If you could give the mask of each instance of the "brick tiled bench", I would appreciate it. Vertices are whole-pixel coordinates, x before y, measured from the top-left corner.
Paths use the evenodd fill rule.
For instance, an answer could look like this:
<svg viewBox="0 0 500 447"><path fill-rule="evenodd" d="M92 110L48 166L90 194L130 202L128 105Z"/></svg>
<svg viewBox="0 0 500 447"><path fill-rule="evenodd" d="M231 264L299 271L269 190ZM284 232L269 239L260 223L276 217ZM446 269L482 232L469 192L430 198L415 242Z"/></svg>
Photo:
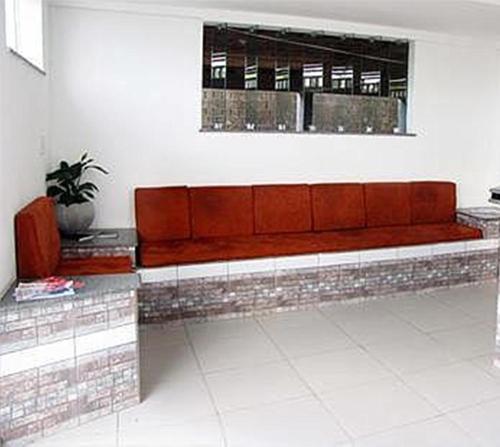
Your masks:
<svg viewBox="0 0 500 447"><path fill-rule="evenodd" d="M140 320L146 323L257 314L274 310L285 310L349 299L467 284L496 278L498 271L498 231L495 239L482 218L456 220L456 185L450 182L430 181L403 183L350 183L311 185L278 185L136 188L136 210L142 283L139 292Z"/></svg>
<svg viewBox="0 0 500 447"><path fill-rule="evenodd" d="M208 319L224 317L256 315L271 311L289 310L330 303L334 301L358 298L366 298L403 292L450 287L497 279L499 264L499 239L490 239L340 253L320 254L189 265L140 270L141 282L139 293L140 322L145 323L171 322L186 319Z"/></svg>
<svg viewBox="0 0 500 447"><path fill-rule="evenodd" d="M47 436L60 429L75 426L118 411L139 403L139 360L137 330L137 274L124 275L98 276L82 278L87 285L75 297L19 304L13 300L10 292L0 303L0 438L8 445L23 445L35 439Z"/></svg>

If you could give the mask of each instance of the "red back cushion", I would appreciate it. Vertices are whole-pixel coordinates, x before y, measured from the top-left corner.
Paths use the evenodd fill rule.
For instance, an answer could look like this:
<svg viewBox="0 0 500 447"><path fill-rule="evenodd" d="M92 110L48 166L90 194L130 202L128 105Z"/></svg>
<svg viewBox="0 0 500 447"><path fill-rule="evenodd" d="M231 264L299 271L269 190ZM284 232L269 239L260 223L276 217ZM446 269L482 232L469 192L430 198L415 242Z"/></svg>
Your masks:
<svg viewBox="0 0 500 447"><path fill-rule="evenodd" d="M366 218L363 187L361 184L349 183L342 184L320 184L311 186L311 192L313 215L313 223L315 231L322 231L346 229L362 228L366 226Z"/></svg>
<svg viewBox="0 0 500 447"><path fill-rule="evenodd" d="M307 232L312 230L312 214L311 207L310 190L308 185L265 185L263 186L254 186L254 202L255 230L256 234L288 233L289 232Z"/></svg>
<svg viewBox="0 0 500 447"><path fill-rule="evenodd" d="M135 190L135 208L137 229L140 240L146 242L159 242L169 240L187 239L191 237L191 233L188 189L185 187L164 187L160 188L139 188Z"/></svg>
<svg viewBox="0 0 500 447"><path fill-rule="evenodd" d="M439 223L455 222L456 202L456 184L449 182L436 182L428 181L426 182L413 182L411 185L411 201L412 223L416 224Z"/></svg>
<svg viewBox="0 0 500 447"><path fill-rule="evenodd" d="M190 189L190 196L193 237L213 237L247 235L253 235L253 203L252 188L243 186L241 187L199 187Z"/></svg>
<svg viewBox="0 0 500 447"><path fill-rule="evenodd" d="M46 197L40 197L21 210L15 217L16 247L17 257L18 277L24 279L30 279L47 277L53 275L56 270L60 260L60 255L61 247L60 236L57 224L53 199Z"/></svg>
<svg viewBox="0 0 500 447"><path fill-rule="evenodd" d="M410 190L410 183L369 183L364 185L366 209L366 219L368 227L392 226L401 225L409 225L411 221Z"/></svg>

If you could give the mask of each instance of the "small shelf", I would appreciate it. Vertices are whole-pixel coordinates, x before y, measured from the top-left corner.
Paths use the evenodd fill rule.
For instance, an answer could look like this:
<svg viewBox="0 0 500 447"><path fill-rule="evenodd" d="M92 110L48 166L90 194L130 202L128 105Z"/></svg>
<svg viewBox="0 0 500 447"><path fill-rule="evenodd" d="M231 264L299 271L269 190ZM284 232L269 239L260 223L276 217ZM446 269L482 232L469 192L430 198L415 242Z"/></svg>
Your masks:
<svg viewBox="0 0 500 447"><path fill-rule="evenodd" d="M374 132L368 133L336 132L302 131L290 131L268 130L226 130L204 129L200 129L199 133L222 134L256 134L254 135L263 134L282 134L287 135L291 134L298 135L312 135L310 136L321 135L346 136L363 136L368 137L372 136L383 137L417 137L417 134L413 133L378 133Z"/></svg>

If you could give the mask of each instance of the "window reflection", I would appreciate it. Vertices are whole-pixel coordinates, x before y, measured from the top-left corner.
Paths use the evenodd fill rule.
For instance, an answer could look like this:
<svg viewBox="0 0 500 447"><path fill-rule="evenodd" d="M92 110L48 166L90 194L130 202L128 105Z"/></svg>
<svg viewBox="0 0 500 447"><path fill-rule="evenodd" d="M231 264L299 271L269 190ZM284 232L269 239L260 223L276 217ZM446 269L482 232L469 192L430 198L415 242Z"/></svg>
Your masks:
<svg viewBox="0 0 500 447"><path fill-rule="evenodd" d="M235 131L253 131L359 133L404 133L406 129L406 113L409 46L407 42L318 33L295 32L288 30L267 30L253 26L205 25L204 30L203 95L202 124L204 130Z"/></svg>

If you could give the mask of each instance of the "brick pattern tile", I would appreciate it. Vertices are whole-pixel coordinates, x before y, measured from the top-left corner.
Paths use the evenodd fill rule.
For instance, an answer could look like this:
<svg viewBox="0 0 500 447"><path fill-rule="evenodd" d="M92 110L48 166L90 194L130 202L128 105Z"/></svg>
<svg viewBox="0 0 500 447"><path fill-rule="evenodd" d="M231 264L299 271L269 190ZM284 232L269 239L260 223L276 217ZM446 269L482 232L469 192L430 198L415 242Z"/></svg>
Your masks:
<svg viewBox="0 0 500 447"><path fill-rule="evenodd" d="M301 269L277 270L273 272L230 275L226 277L203 278L142 285L138 292L140 321L144 323L165 323L188 319L204 320L239 315L245 316L258 315L268 312L301 308L338 300L369 297L404 292L455 286L495 279L498 275L498 250L494 249L387 261L368 262L357 264L344 264L325 267Z"/></svg>
<svg viewBox="0 0 500 447"><path fill-rule="evenodd" d="M7 375L0 375L0 439L19 444L50 434L61 429L74 426L137 404L140 400L138 343L134 342L103 349L97 347L98 351L65 360ZM23 350L65 340L71 340L77 344L79 337L102 331L102 337L106 337L106 331L121 326L137 326L137 295L135 291L111 293L63 303L45 302L43 306L33 304L3 308L0 313L0 355L21 354Z"/></svg>

